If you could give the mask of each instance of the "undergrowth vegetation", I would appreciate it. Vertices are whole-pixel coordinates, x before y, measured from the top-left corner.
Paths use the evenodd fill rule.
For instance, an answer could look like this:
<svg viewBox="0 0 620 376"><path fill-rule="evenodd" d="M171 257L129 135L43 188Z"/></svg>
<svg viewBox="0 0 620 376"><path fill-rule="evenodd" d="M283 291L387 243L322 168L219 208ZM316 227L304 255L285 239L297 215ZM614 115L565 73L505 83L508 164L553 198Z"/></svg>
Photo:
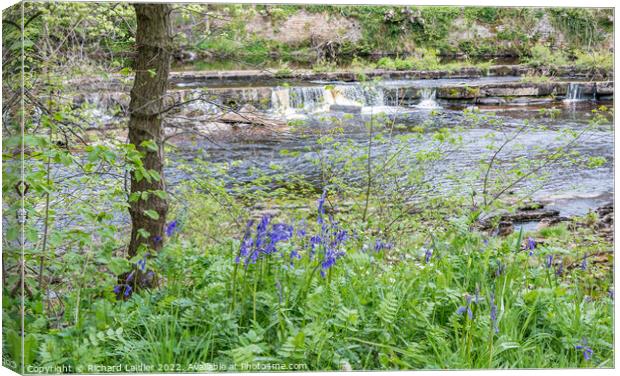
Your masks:
<svg viewBox="0 0 620 376"><path fill-rule="evenodd" d="M85 371L89 365L124 364L161 365L156 371L194 371L222 364L239 371L258 364L281 364L313 370L338 369L417 369L587 367L612 367L613 341L611 327L613 300L609 270L588 258L606 249L589 230L569 230L565 225L544 230L541 243L526 240L520 232L503 239L472 231L461 219L450 220L431 233L421 230L406 244L358 232L337 215L329 219L324 210L334 195L327 190L312 217L259 218L248 225L242 237L219 237L215 243L204 237L216 231L228 232L233 223L202 214L188 215L180 230L172 234L164 250L147 264L163 278L160 289L136 293L125 301L116 301L110 285L91 286L89 302L79 313L75 325L47 330L50 318L32 316L43 308L37 299L27 305L27 360L40 366L65 364ZM14 352L17 328L8 328L7 350ZM197 201L217 207L211 198L203 197ZM5 309L14 302L5 296Z"/></svg>

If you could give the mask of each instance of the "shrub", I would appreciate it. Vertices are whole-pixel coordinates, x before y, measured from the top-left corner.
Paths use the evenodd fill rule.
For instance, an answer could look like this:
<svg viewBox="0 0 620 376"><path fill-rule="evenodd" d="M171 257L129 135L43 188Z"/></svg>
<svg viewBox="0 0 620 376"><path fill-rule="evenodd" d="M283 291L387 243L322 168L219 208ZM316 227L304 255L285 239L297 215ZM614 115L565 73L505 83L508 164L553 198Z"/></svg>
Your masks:
<svg viewBox="0 0 620 376"><path fill-rule="evenodd" d="M567 64L567 60L565 56L560 52L556 52L545 46L540 44L533 47L530 51L531 56L527 60L527 64L533 67L538 68L547 67L552 68L556 68Z"/></svg>
<svg viewBox="0 0 620 376"><path fill-rule="evenodd" d="M584 69L592 69L613 70L613 54L607 51L594 51L592 52L577 52L576 55L575 65L579 68Z"/></svg>

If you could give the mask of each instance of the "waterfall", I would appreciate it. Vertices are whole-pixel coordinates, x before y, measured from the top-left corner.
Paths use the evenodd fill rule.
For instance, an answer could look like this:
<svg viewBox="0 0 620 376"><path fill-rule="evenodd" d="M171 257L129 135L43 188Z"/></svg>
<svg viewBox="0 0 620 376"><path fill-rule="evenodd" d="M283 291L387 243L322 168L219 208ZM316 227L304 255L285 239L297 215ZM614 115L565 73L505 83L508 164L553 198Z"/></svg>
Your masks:
<svg viewBox="0 0 620 376"><path fill-rule="evenodd" d="M383 89L379 87L367 86L356 84L349 85L308 86L296 87L279 87L272 89L271 96L272 110L280 113L311 112L328 111L332 105L343 106L363 107L384 105L384 96Z"/></svg>
<svg viewBox="0 0 620 376"><path fill-rule="evenodd" d="M570 83L568 84L567 93L565 99L565 101L571 102L578 101L586 100L586 99L583 94L583 87L581 84L577 83Z"/></svg>
<svg viewBox="0 0 620 376"><path fill-rule="evenodd" d="M425 88L420 91L421 100L416 107L421 108L431 109L440 107L436 101L436 88Z"/></svg>
<svg viewBox="0 0 620 376"><path fill-rule="evenodd" d="M192 90L171 91L168 94L173 103L176 102L188 102L185 106L186 109L191 112L196 112L196 116L211 114L217 114L223 110L215 103L211 101L197 100L199 98L209 97L209 92L201 89L194 89Z"/></svg>
<svg viewBox="0 0 620 376"><path fill-rule="evenodd" d="M277 111L275 112L285 113L289 112L290 108L289 89L285 88L277 87L272 90L271 95L271 104L272 110Z"/></svg>
<svg viewBox="0 0 620 376"><path fill-rule="evenodd" d="M384 96L382 88L374 86L350 85L336 85L332 91L340 95L334 95L337 104L347 105L370 106L380 106L384 105Z"/></svg>
<svg viewBox="0 0 620 376"><path fill-rule="evenodd" d="M304 110L304 112L312 112L326 110L329 105L330 98L325 88L317 86L313 86L309 87L294 87L289 89L289 94L290 108Z"/></svg>

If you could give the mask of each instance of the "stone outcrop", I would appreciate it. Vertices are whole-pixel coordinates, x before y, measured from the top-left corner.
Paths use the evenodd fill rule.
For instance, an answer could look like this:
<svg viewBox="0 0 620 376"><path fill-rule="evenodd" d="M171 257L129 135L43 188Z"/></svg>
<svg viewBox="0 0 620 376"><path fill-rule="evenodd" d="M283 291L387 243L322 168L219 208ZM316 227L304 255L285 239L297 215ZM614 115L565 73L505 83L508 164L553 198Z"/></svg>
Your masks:
<svg viewBox="0 0 620 376"><path fill-rule="evenodd" d="M269 15L258 13L249 19L245 26L245 30L251 35L288 44L297 45L308 41L315 42L323 42L333 40L346 40L352 43L358 42L362 37L362 29L359 21L351 18L325 12L321 13L311 13L304 10L301 10L289 16L283 21L274 23Z"/></svg>
<svg viewBox="0 0 620 376"><path fill-rule="evenodd" d="M430 71L412 70L397 70L371 69L354 71L346 70L327 72L316 72L309 70L293 70L285 72L281 72L266 70L255 70L229 71L175 72L171 74L170 81L172 85L179 86L190 84L220 85L226 82L236 81L249 82L265 82L271 80L326 81L339 81L352 82L359 81L361 77L391 79L415 79L468 78L533 75L542 73L541 71L524 65L496 65L485 69L474 67L466 67L455 70L434 70ZM612 72L595 72L570 66L559 68L555 75L556 78L588 78L594 75L611 77Z"/></svg>

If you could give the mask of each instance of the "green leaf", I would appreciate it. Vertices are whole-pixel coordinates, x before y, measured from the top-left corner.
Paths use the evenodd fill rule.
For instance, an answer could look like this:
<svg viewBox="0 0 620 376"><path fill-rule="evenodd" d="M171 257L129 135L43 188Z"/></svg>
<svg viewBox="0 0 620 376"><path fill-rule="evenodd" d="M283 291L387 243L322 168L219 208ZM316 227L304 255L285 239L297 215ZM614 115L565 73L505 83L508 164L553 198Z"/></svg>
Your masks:
<svg viewBox="0 0 620 376"><path fill-rule="evenodd" d="M122 75L123 75L127 76L131 74L132 72L131 68L127 67L126 67L122 69L118 72Z"/></svg>
<svg viewBox="0 0 620 376"><path fill-rule="evenodd" d="M140 182L144 177L142 171L144 170L140 169L136 169L134 172L134 176L137 182Z"/></svg>
<svg viewBox="0 0 620 376"><path fill-rule="evenodd" d="M146 210L145 209L144 214L152 219L156 220L159 219L159 215L156 211L152 210Z"/></svg>
<svg viewBox="0 0 620 376"><path fill-rule="evenodd" d="M151 178L157 181L159 181L161 179L161 175L155 170L151 170L153 169L149 170L149 174Z"/></svg>
<svg viewBox="0 0 620 376"><path fill-rule="evenodd" d="M148 239L148 238L150 235L150 233L146 230L142 228L141 228L137 230L138 234L141 238Z"/></svg>
<svg viewBox="0 0 620 376"><path fill-rule="evenodd" d="M108 262L107 266L111 273L118 275L128 271L131 267L131 266L130 262L126 259L121 257L114 257Z"/></svg>
<svg viewBox="0 0 620 376"><path fill-rule="evenodd" d="M163 200L167 198L167 193L165 191L159 190L155 190L150 192L159 198Z"/></svg>
<svg viewBox="0 0 620 376"><path fill-rule="evenodd" d="M158 151L158 147L156 143L152 140L145 140L139 145L142 147L148 149L152 151Z"/></svg>

